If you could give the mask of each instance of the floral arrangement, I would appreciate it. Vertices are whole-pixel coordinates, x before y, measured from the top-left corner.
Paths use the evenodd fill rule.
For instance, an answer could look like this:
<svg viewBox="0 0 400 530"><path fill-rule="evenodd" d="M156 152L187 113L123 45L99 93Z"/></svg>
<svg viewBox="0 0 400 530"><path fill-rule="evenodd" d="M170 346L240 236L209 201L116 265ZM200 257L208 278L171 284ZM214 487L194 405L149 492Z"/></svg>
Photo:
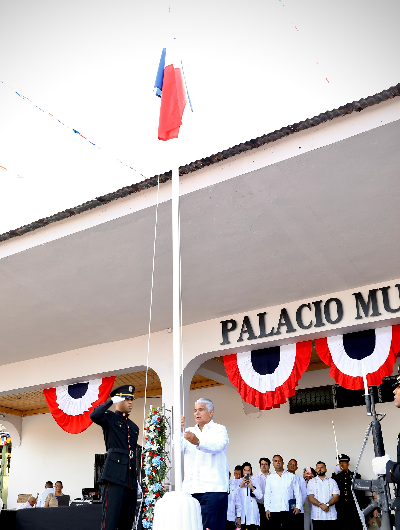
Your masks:
<svg viewBox="0 0 400 530"><path fill-rule="evenodd" d="M167 470L167 462L168 456L165 452L165 448L167 437L167 423L163 407L157 408L150 406L150 410L145 423L144 432L144 439L145 443L142 455L142 465L145 473L144 482L144 497L142 521L143 528L147 529L151 529L153 525L154 508L156 501L164 495L165 489L162 483L165 478Z"/></svg>

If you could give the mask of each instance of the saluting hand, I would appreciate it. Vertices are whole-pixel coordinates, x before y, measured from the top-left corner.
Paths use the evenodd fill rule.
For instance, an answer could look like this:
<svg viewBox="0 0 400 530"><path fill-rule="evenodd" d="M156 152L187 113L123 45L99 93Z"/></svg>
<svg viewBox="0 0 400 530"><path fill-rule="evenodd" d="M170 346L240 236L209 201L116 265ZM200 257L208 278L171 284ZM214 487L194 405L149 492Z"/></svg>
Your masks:
<svg viewBox="0 0 400 530"><path fill-rule="evenodd" d="M114 405L115 404L126 400L125 399L125 398L120 396L115 396L111 398L111 399Z"/></svg>

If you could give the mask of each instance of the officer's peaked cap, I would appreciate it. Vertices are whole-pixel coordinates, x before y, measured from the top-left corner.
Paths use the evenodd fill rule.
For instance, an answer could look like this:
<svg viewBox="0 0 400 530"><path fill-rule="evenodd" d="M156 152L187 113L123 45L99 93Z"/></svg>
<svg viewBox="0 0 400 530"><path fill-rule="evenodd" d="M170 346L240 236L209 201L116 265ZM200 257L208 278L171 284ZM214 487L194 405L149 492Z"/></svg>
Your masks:
<svg viewBox="0 0 400 530"><path fill-rule="evenodd" d="M131 385L122 385L122 386L115 388L110 394L111 397L118 396L126 398L134 399L135 386Z"/></svg>
<svg viewBox="0 0 400 530"><path fill-rule="evenodd" d="M400 384L400 366L399 364L398 370L398 374L395 378L392 385L392 389L395 390Z"/></svg>
<svg viewBox="0 0 400 530"><path fill-rule="evenodd" d="M341 461L346 462L350 462L350 457L348 455L344 454L340 454L338 455L339 461L339 462Z"/></svg>

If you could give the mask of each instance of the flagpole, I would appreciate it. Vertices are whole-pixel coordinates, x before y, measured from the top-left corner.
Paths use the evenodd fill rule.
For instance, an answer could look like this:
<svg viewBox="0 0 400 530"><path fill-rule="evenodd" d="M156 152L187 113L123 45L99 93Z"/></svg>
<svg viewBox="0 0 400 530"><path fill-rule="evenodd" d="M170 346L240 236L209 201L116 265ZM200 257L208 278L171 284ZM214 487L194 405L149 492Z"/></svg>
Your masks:
<svg viewBox="0 0 400 530"><path fill-rule="evenodd" d="M337 443L337 439L336 435L335 428L333 420L332 421L333 430L335 442L336 454L337 460L337 464L339 464L338 447Z"/></svg>
<svg viewBox="0 0 400 530"><path fill-rule="evenodd" d="M182 412L181 403L181 304L180 281L180 244L179 221L179 166L176 155L173 158L172 181L172 236L173 258L173 376L174 398L173 417L174 451L174 469L175 491L182 492L182 471L181 448L181 416Z"/></svg>
<svg viewBox="0 0 400 530"><path fill-rule="evenodd" d="M173 528L177 530L203 530L200 503L188 492L182 491L182 443L181 424L182 404L181 385L182 375L181 344L182 340L181 279L179 204L180 200L179 179L179 151L177 141L168 144L172 170L172 199L171 203L172 223L173 298L173 420L172 424L173 438L173 463L175 491L166 492L155 504L154 511L153 530L169 530ZM165 51L163 49L155 83L156 94L161 96L161 102L158 137L162 141L177 139L184 109L186 99L182 73L178 76L179 70L168 58L166 66Z"/></svg>

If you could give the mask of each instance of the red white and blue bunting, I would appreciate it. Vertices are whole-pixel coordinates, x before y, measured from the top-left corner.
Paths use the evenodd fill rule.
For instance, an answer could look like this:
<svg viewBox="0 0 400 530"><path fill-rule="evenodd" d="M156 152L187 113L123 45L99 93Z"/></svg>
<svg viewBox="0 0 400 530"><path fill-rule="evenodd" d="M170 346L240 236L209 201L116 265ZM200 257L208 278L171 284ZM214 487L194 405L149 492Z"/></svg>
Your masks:
<svg viewBox="0 0 400 530"><path fill-rule="evenodd" d="M82 382L70 385L65 385L53 388L43 390L48 406L53 417L59 426L65 431L72 434L77 434L82 432L88 428L91 424L90 413L100 404L105 402L111 390L115 380L115 376L102 378L86 382Z"/></svg>
<svg viewBox="0 0 400 530"><path fill-rule="evenodd" d="M277 408L293 395L299 380L308 367L310 361L312 348L312 340L299 343L256 350L224 356L225 370L230 381L237 389L244 401L262 410Z"/></svg>
<svg viewBox="0 0 400 530"><path fill-rule="evenodd" d="M400 325L386 327L334 336L315 340L317 352L322 361L330 367L330 374L340 386L353 390L364 389L362 376L364 365L368 386L376 386L382 384L382 378L392 375L393 369L400 347Z"/></svg>

